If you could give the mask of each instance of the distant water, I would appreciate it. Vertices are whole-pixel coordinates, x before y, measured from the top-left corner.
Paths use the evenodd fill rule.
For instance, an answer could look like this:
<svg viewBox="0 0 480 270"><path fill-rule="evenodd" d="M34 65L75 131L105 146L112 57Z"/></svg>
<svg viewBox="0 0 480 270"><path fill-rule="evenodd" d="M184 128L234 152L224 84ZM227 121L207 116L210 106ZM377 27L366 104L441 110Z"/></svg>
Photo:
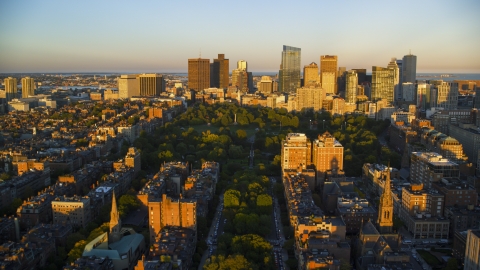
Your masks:
<svg viewBox="0 0 480 270"><path fill-rule="evenodd" d="M464 80L480 80L480 74L472 73L421 73L417 73L417 80L441 80L445 81Z"/></svg>

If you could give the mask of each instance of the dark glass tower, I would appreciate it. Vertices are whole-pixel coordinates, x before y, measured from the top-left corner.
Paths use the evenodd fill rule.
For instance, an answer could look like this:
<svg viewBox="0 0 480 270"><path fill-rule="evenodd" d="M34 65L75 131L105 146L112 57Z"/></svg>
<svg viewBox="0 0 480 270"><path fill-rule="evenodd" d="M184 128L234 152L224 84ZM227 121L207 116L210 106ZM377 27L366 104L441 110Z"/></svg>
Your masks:
<svg viewBox="0 0 480 270"><path fill-rule="evenodd" d="M300 66L301 58L301 49L299 48L284 45L282 53L282 62L280 66L279 75L279 92L292 92L301 86Z"/></svg>

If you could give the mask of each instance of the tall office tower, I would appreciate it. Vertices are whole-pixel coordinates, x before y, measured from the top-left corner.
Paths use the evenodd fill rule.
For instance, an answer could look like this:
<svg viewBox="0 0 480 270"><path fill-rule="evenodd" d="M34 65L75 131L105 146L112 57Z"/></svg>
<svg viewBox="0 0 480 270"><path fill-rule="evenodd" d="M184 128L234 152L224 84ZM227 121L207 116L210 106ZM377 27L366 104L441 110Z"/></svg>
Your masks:
<svg viewBox="0 0 480 270"><path fill-rule="evenodd" d="M417 56L413 55L410 53L409 55L405 55L403 58L402 65L402 78L401 82L403 83L408 82L415 83L416 81L416 72Z"/></svg>
<svg viewBox="0 0 480 270"><path fill-rule="evenodd" d="M306 169L307 166L311 164L311 143L304 133L288 133L286 139L282 140L281 157L282 171L289 169Z"/></svg>
<svg viewBox="0 0 480 270"><path fill-rule="evenodd" d="M300 110L304 109L316 111L321 111L323 102L326 98L326 93L320 86L311 85L308 87L297 88L296 92L297 96L297 109Z"/></svg>
<svg viewBox="0 0 480 270"><path fill-rule="evenodd" d="M337 93L341 93L345 94L346 88L346 73L347 75L346 67L339 67L337 73L336 84L337 82Z"/></svg>
<svg viewBox="0 0 480 270"><path fill-rule="evenodd" d="M401 59L397 59L396 62L399 69L399 84L402 84L403 82L403 60Z"/></svg>
<svg viewBox="0 0 480 270"><path fill-rule="evenodd" d="M272 93L273 91L273 82L270 76L262 76L261 79L258 89L259 92L265 95L268 95Z"/></svg>
<svg viewBox="0 0 480 270"><path fill-rule="evenodd" d="M159 74L142 74L137 77L139 88L139 92L140 96L160 96L160 93L165 92L165 81L163 75Z"/></svg>
<svg viewBox="0 0 480 270"><path fill-rule="evenodd" d="M351 69L354 71L358 74L358 84L361 85L367 80L366 69Z"/></svg>
<svg viewBox="0 0 480 270"><path fill-rule="evenodd" d="M248 71L247 64L248 63L244 60L241 60L237 61L237 69L242 70Z"/></svg>
<svg viewBox="0 0 480 270"><path fill-rule="evenodd" d="M293 92L301 86L300 63L301 65L301 49L299 48L284 45L282 53L282 61L280 66L279 75L279 92Z"/></svg>
<svg viewBox="0 0 480 270"><path fill-rule="evenodd" d="M416 94L415 91L415 84L408 82L407 83L403 83L401 87L402 89L402 98L400 98L404 101L411 102L415 101Z"/></svg>
<svg viewBox="0 0 480 270"><path fill-rule="evenodd" d="M379 228L379 233L391 233L393 226L393 200L391 190L390 172L388 171L386 175L385 183L383 192L380 198L377 223ZM390 170L389 166L386 170Z"/></svg>
<svg viewBox="0 0 480 270"><path fill-rule="evenodd" d="M336 83L337 73L337 59L338 59L336 55L323 55L321 56L320 57L320 78L322 85L323 88L326 89L327 93L337 93ZM331 78L332 72L333 74L333 85L332 87ZM323 74L325 73L330 73L327 75ZM324 82L324 78L328 80Z"/></svg>
<svg viewBox="0 0 480 270"><path fill-rule="evenodd" d="M307 86L319 84L318 65L314 62L313 62L309 65L305 65L304 68L303 77L303 82L304 86Z"/></svg>
<svg viewBox="0 0 480 270"><path fill-rule="evenodd" d="M249 83L249 79L248 72L244 69L236 69L232 71L232 86L237 86L239 90L240 90L245 93L246 93L250 92Z"/></svg>
<svg viewBox="0 0 480 270"><path fill-rule="evenodd" d="M417 90L416 101L417 109L423 110L430 109L430 92L431 94L430 84L422 83L420 83L416 85Z"/></svg>
<svg viewBox="0 0 480 270"><path fill-rule="evenodd" d="M440 107L446 110L456 110L458 103L458 83L454 82L450 82L438 81L433 86L431 90L431 107Z"/></svg>
<svg viewBox="0 0 480 270"><path fill-rule="evenodd" d="M345 102L350 103L354 103L355 105L357 98L358 77L358 76L357 72L355 70L351 70L347 72L346 77L346 83L345 98Z"/></svg>
<svg viewBox="0 0 480 270"><path fill-rule="evenodd" d="M7 102L17 97L17 79L15 78L9 77L4 79L5 90L6 94L6 98Z"/></svg>
<svg viewBox="0 0 480 270"><path fill-rule="evenodd" d="M480 269L480 231L479 229L473 230L469 229L467 233L464 263L464 270L476 270Z"/></svg>
<svg viewBox="0 0 480 270"><path fill-rule="evenodd" d="M372 68L372 73L371 96L371 101L377 101L381 99L385 99L389 102L393 103L394 99L394 70L392 69L374 66Z"/></svg>
<svg viewBox="0 0 480 270"><path fill-rule="evenodd" d="M195 58L197 59L188 59L188 86L190 90L194 90L196 92L202 91L210 87L210 63L209 59Z"/></svg>
<svg viewBox="0 0 480 270"><path fill-rule="evenodd" d="M392 58L388 65L387 64L387 68L392 69L394 73L394 100L401 100L403 95L401 92L402 90L400 82L400 79L399 68L397 64L396 58Z"/></svg>
<svg viewBox="0 0 480 270"><path fill-rule="evenodd" d="M312 162L318 175L320 175L320 179L326 172L331 171L337 173L343 170L343 164L344 148L328 131L320 135L319 135L317 139L313 141L313 153Z"/></svg>
<svg viewBox="0 0 480 270"><path fill-rule="evenodd" d="M34 95L35 86L34 79L29 77L25 77L21 79L22 89L22 98L27 98Z"/></svg>
<svg viewBox="0 0 480 270"><path fill-rule="evenodd" d="M137 81L137 75L121 75L117 82L118 86L119 98L123 99L123 98L127 99L132 97L134 96L138 96L140 95L138 82Z"/></svg>
<svg viewBox="0 0 480 270"><path fill-rule="evenodd" d="M222 88L228 88L229 84L229 59L225 59L225 58L224 54L218 54L218 58L214 60L212 73L210 74L212 79L211 87Z"/></svg>

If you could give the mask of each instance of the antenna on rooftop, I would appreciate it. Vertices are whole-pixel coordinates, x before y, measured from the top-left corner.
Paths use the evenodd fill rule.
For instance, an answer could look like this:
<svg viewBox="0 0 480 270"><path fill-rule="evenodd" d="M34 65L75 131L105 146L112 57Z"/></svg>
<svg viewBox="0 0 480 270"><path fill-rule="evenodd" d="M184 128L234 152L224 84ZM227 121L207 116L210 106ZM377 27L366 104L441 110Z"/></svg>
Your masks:
<svg viewBox="0 0 480 270"><path fill-rule="evenodd" d="M199 58L201 58L201 47L199 53Z"/></svg>

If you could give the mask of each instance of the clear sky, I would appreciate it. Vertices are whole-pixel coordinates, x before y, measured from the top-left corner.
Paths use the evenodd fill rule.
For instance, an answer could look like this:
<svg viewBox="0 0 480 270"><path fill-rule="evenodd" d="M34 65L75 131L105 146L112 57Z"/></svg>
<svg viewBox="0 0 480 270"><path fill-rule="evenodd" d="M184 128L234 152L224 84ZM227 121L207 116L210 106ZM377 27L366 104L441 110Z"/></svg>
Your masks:
<svg viewBox="0 0 480 270"><path fill-rule="evenodd" d="M365 68L371 71L372 66L386 66L392 57L401 58L410 52L417 56L417 72L457 72L480 73L480 0L390 1L375 0L287 1L220 1L199 0L191 1L136 1L86 1L44 0L40 1L14 0L1 0L0 5L0 73L13 72L187 72L187 58L208 58L216 58L218 53L223 53L230 61L230 70L235 69L237 60L247 60L249 72L278 71L283 45L298 47L302 49L302 66L315 61L318 65L320 55L338 55L339 65L348 68Z"/></svg>

